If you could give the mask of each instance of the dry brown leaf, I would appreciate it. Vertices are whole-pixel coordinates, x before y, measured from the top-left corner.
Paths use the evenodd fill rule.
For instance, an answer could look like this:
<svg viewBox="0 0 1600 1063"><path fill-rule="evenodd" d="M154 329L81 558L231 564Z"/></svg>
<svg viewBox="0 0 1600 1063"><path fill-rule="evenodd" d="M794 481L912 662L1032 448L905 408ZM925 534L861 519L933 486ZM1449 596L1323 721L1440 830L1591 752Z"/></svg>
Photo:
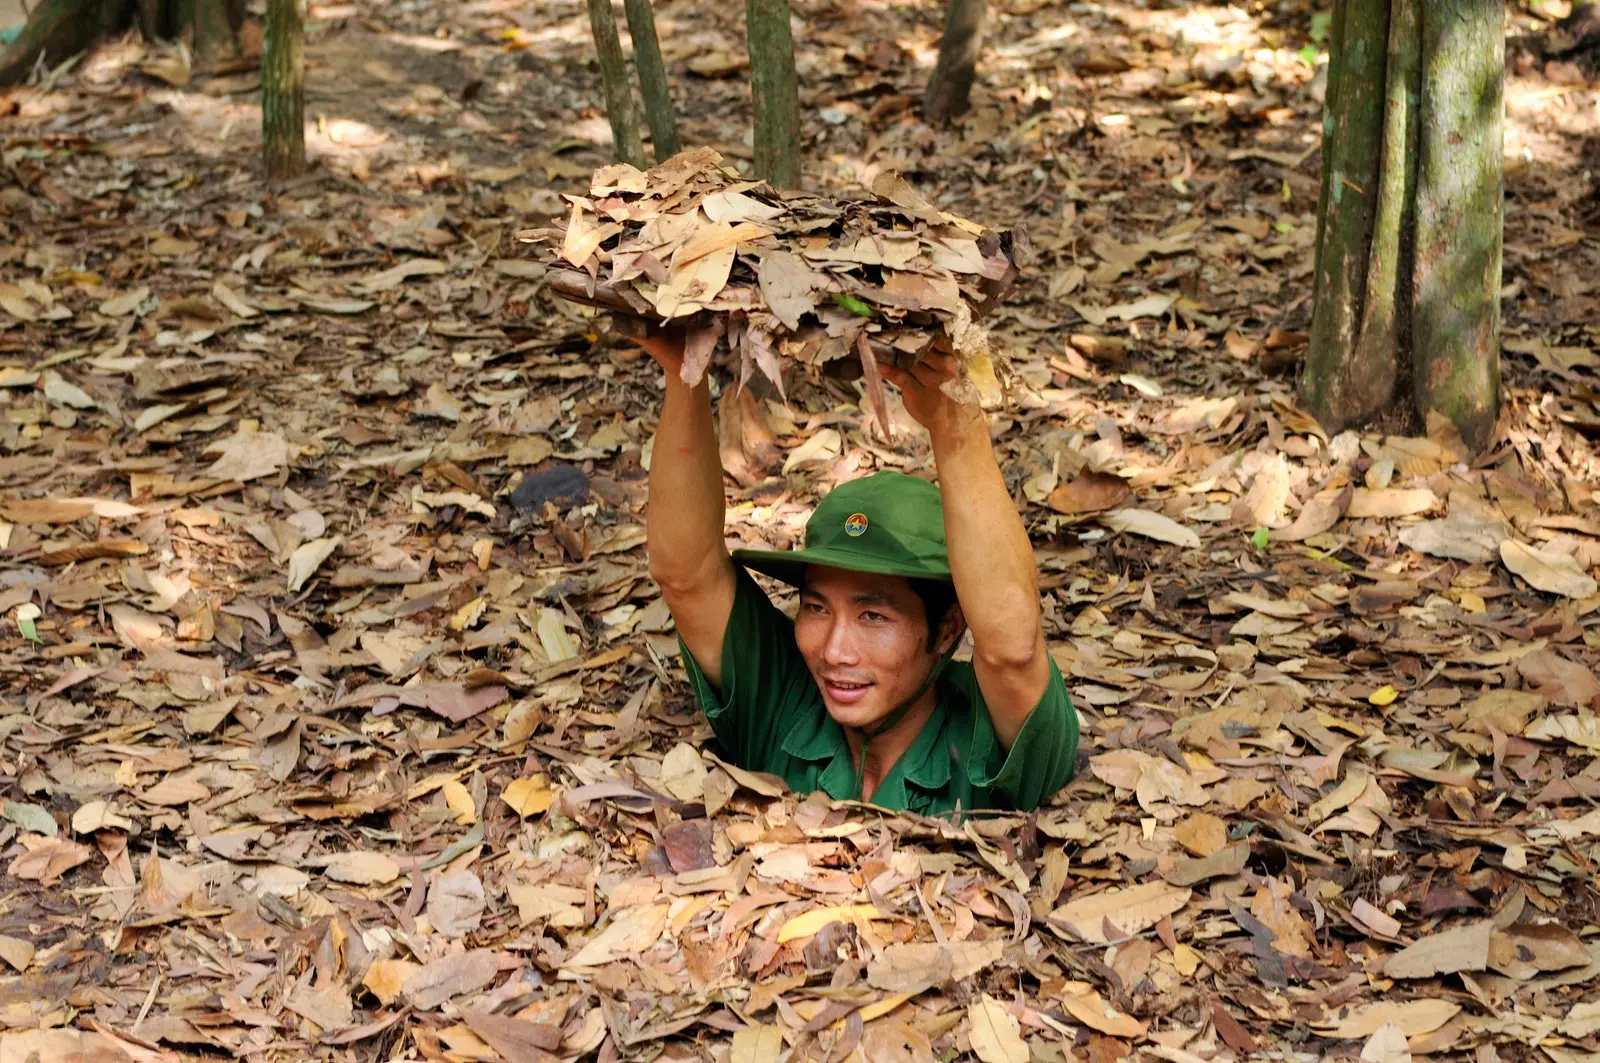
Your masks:
<svg viewBox="0 0 1600 1063"><path fill-rule="evenodd" d="M1131 533L1187 548L1199 548L1200 540L1197 534L1168 517L1151 511L1139 509L1121 509L1102 514L1099 518L1100 522L1113 530Z"/></svg>
<svg viewBox="0 0 1600 1063"><path fill-rule="evenodd" d="M561 964L563 968L591 967L608 963L617 958L645 951L658 942L667 923L669 906L664 904L651 904L628 908L616 914L602 931L589 939L582 948Z"/></svg>
<svg viewBox="0 0 1600 1063"><path fill-rule="evenodd" d="M1394 1024L1408 1037L1429 1033L1439 1028L1461 1011L1461 1004L1441 999L1422 999L1403 1002L1382 1001L1353 1007L1341 1007L1313 1025L1327 1036L1339 1039L1365 1039L1387 1024Z"/></svg>
<svg viewBox="0 0 1600 1063"><path fill-rule="evenodd" d="M1372 489L1362 487L1354 489L1345 515L1353 519L1370 518L1393 518L1424 513L1434 508L1438 502L1437 496L1428 488L1394 488Z"/></svg>
<svg viewBox="0 0 1600 1063"><path fill-rule="evenodd" d="M1224 848L1228 843L1228 829L1223 821L1210 813L1200 812L1187 817L1174 827L1174 837L1186 849L1198 857L1207 857Z"/></svg>
<svg viewBox="0 0 1600 1063"><path fill-rule="evenodd" d="M1528 546L1508 538L1499 543L1500 558L1507 568L1537 590L1565 597L1580 599L1594 597L1600 588L1573 556Z"/></svg>
<svg viewBox="0 0 1600 1063"><path fill-rule="evenodd" d="M1487 968L1493 924L1487 921L1480 921L1430 935L1420 939L1387 959L1383 969L1386 976L1393 978L1415 979L1462 971L1481 971Z"/></svg>
<svg viewBox="0 0 1600 1063"><path fill-rule="evenodd" d="M1097 944L1109 944L1113 939L1107 935L1115 932L1118 938L1134 935L1152 927L1163 917L1181 909L1191 896L1191 890L1162 882L1139 885L1120 890L1109 890L1087 897L1074 899L1056 909L1051 917L1067 925L1084 941Z"/></svg>

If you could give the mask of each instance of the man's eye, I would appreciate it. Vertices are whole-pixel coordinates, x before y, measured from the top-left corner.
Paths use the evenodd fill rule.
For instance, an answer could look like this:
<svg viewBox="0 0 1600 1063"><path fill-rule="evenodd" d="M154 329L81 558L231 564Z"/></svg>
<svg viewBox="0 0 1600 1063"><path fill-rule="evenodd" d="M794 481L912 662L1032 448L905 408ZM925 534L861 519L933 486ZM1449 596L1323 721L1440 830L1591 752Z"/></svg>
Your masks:
<svg viewBox="0 0 1600 1063"><path fill-rule="evenodd" d="M863 618L872 623L887 622L889 618L884 614L872 611L867 611L862 614Z"/></svg>
<svg viewBox="0 0 1600 1063"><path fill-rule="evenodd" d="M820 603L812 602L805 602L801 604L801 609L806 612L815 615L820 615L825 612L825 608Z"/></svg>

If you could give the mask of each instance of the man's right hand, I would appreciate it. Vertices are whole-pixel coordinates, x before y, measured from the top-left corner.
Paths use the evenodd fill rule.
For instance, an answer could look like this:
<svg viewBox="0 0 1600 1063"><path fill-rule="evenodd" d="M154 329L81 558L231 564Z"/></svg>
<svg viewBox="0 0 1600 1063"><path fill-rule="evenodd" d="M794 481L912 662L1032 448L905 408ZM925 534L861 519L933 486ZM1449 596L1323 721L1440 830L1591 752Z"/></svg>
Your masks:
<svg viewBox="0 0 1600 1063"><path fill-rule="evenodd" d="M673 325L664 327L649 323L644 326L642 335L628 334L628 338L646 352L662 367L669 379L680 377L685 357L685 333L681 326Z"/></svg>

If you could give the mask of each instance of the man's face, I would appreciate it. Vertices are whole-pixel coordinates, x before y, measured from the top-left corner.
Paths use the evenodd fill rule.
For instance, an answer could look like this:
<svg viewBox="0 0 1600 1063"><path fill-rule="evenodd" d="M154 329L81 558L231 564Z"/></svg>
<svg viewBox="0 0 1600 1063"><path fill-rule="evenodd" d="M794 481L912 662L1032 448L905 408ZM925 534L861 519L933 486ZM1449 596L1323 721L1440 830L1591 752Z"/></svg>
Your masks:
<svg viewBox="0 0 1600 1063"><path fill-rule="evenodd" d="M809 567L794 628L797 645L821 691L830 716L847 727L869 727L919 693L944 646L929 647L927 619L923 602L905 578L862 573L821 566Z"/></svg>

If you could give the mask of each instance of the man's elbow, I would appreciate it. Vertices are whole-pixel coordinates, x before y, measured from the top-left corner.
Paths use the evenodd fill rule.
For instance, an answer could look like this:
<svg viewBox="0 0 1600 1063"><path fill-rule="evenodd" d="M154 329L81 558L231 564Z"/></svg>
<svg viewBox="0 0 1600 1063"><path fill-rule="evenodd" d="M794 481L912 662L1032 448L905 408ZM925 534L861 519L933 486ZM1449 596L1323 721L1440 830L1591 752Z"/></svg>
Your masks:
<svg viewBox="0 0 1600 1063"><path fill-rule="evenodd" d="M675 598L684 596L692 592L699 580L694 573L683 566L660 561L652 558L648 567L649 575L659 587L664 597L670 602Z"/></svg>
<svg viewBox="0 0 1600 1063"><path fill-rule="evenodd" d="M713 557L688 563L679 560L651 555L648 565L649 574L659 587L669 606L676 600L684 600L705 592L715 579L720 558Z"/></svg>
<svg viewBox="0 0 1600 1063"><path fill-rule="evenodd" d="M1038 637L1028 640L1018 640L1010 639L988 646L978 643L974 647L974 655L991 671L1009 673L1021 673L1030 671L1036 667L1044 651Z"/></svg>

